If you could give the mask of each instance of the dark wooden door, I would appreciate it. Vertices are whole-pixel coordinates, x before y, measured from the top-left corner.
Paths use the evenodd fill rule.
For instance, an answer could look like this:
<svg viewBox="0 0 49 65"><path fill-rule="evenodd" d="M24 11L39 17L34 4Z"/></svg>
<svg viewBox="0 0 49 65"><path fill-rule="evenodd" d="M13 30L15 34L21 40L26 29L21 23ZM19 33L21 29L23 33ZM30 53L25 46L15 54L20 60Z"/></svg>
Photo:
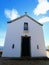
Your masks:
<svg viewBox="0 0 49 65"><path fill-rule="evenodd" d="M22 37L22 52L21 53L22 57L30 57L30 37Z"/></svg>

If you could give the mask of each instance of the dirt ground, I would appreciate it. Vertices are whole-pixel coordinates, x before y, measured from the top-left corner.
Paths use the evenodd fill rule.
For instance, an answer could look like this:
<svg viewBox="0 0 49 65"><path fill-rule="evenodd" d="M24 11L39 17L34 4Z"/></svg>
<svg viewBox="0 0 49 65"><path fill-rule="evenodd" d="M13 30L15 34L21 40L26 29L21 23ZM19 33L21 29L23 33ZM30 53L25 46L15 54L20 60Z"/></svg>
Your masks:
<svg viewBox="0 0 49 65"><path fill-rule="evenodd" d="M9 60L0 60L0 65L49 65L49 60L11 60L7 59Z"/></svg>
<svg viewBox="0 0 49 65"><path fill-rule="evenodd" d="M44 59L42 60L38 59L40 60L35 59L34 61L33 59L27 60L28 59L23 60L11 59L13 60L9 59L0 58L0 65L49 65L49 60L48 58L48 60L46 59L45 61ZM49 51L46 51L47 56L49 59L49 54Z"/></svg>

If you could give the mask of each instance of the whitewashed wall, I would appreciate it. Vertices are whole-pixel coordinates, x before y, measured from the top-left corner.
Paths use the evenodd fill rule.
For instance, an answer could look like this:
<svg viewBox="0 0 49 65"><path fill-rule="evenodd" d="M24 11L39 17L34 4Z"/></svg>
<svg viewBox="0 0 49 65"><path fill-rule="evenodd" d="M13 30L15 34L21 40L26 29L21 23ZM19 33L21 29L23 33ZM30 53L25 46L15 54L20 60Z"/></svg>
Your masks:
<svg viewBox="0 0 49 65"><path fill-rule="evenodd" d="M25 36L26 35L31 36L30 47L31 45L31 57L37 57L42 56L46 56L45 47L44 41L43 34L42 26L41 26L32 20L30 19L26 16L24 16L24 17L18 20L16 20L16 21L9 24L8 25L7 33L6 36L4 48L3 52L2 57L21 57L21 36ZM29 29L26 33L24 30L24 22L28 22ZM15 45L14 49L12 49L12 44L16 44ZM39 45L39 49L37 49L37 45Z"/></svg>

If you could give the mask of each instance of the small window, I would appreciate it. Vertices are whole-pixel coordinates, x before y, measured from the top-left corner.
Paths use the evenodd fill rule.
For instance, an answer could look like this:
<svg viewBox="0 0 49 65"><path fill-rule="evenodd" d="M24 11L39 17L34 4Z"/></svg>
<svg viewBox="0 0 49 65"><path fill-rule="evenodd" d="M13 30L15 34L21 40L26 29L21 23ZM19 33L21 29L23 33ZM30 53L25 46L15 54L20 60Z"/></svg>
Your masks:
<svg viewBox="0 0 49 65"><path fill-rule="evenodd" d="M12 46L12 49L14 49L14 43Z"/></svg>
<svg viewBox="0 0 49 65"><path fill-rule="evenodd" d="M39 45L37 45L37 49L39 49Z"/></svg>
<svg viewBox="0 0 49 65"><path fill-rule="evenodd" d="M24 23L24 30L28 30L28 23Z"/></svg>

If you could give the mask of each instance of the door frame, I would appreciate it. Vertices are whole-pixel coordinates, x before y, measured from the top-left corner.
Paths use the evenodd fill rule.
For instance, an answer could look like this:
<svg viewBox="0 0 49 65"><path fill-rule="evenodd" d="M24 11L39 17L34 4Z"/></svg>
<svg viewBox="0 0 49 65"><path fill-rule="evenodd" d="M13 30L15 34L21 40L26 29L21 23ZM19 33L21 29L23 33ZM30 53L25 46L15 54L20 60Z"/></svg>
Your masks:
<svg viewBox="0 0 49 65"><path fill-rule="evenodd" d="M24 36L21 36L21 58L22 56L22 38L24 38L25 37L30 39L29 46L30 44L30 56L28 57L31 57L31 36L26 36L28 35Z"/></svg>

